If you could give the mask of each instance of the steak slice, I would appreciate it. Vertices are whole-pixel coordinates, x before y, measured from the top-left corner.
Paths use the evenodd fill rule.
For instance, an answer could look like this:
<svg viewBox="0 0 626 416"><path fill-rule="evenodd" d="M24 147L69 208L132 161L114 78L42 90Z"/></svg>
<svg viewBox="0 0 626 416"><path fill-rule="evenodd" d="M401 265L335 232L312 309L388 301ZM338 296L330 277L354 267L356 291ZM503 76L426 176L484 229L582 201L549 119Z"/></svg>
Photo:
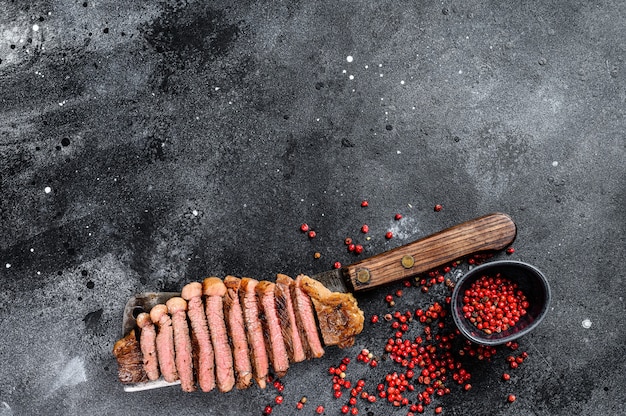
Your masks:
<svg viewBox="0 0 626 416"><path fill-rule="evenodd" d="M181 294L182 297L187 300L187 313L192 329L191 333L192 341L194 346L195 366L199 388L204 392L208 392L215 388L215 359L209 331L208 324L202 300L202 284L199 282L192 282L183 287Z"/></svg>
<svg viewBox="0 0 626 416"><path fill-rule="evenodd" d="M118 368L118 378L123 384L143 382L148 380L146 373L144 370L143 359L139 344L136 338L135 330L131 330L126 336L120 339L114 344L113 353L117 360Z"/></svg>
<svg viewBox="0 0 626 416"><path fill-rule="evenodd" d="M306 359L306 355L296 317L291 294L291 285L295 283L289 276L282 274L278 274L276 280L276 288L275 292L277 308L279 315L283 337L289 356L291 362L300 362Z"/></svg>
<svg viewBox="0 0 626 416"><path fill-rule="evenodd" d="M335 345L341 348L351 347L354 344L355 338L363 329L364 317L363 311L358 308L357 302L353 295L349 293L332 292L320 282L307 276L302 276L301 281L302 288L311 298L315 308L321 334L325 345Z"/></svg>
<svg viewBox="0 0 626 416"><path fill-rule="evenodd" d="M158 329L156 340L157 355L160 369L164 379L169 382L173 382L178 380L178 374L176 369L175 360L174 338L171 319L169 315L167 306L163 304L157 304L150 311L151 320L157 325Z"/></svg>
<svg viewBox="0 0 626 416"><path fill-rule="evenodd" d="M218 389L222 392L228 392L234 387L235 381L232 352L229 343L224 317L223 298L226 293L226 287L221 279L214 277L208 277L203 282L203 293L205 296L205 308L215 356L216 374L216 382Z"/></svg>
<svg viewBox="0 0 626 416"><path fill-rule="evenodd" d="M171 316L174 336L175 356L175 362L181 383L181 388L186 392L192 392L196 390L193 368L191 339L189 333L186 310L187 310L187 302L181 297L173 297L165 303Z"/></svg>
<svg viewBox="0 0 626 416"><path fill-rule="evenodd" d="M308 356L314 358L318 358L324 355L324 350L319 335L315 315L311 298L302 290L302 279L303 275L299 275L291 286L292 292L292 299L294 303L294 310L299 323L299 327L304 335L302 339Z"/></svg>
<svg viewBox="0 0 626 416"><path fill-rule="evenodd" d="M271 364L275 374L279 378L283 377L286 373L289 367L289 359L282 333L281 324L278 313L276 299L274 294L276 285L268 281L260 281L255 290L260 308L264 317L262 320L264 333Z"/></svg>
<svg viewBox="0 0 626 416"><path fill-rule="evenodd" d="M254 379L261 388L266 388L266 380L269 369L269 361L266 349L261 321L259 318L259 309L256 297L255 289L259 282L257 280L249 278L242 278L240 285L239 296L244 318L245 325L247 332L248 344L250 351L250 356L254 372Z"/></svg>
<svg viewBox="0 0 626 416"><path fill-rule="evenodd" d="M143 359L143 364L148 380L157 380L160 376L158 365L158 360L156 348L156 329L148 313L143 312L138 315L136 319L137 325L141 329L140 336L140 346Z"/></svg>
<svg viewBox="0 0 626 416"><path fill-rule="evenodd" d="M226 276L224 281L227 291L224 297L224 311L226 319L227 329L230 335L233 349L233 355L236 377L236 387L240 389L248 388L251 384L252 380L252 366L250 358L243 314L239 299L239 288L241 280L233 276Z"/></svg>

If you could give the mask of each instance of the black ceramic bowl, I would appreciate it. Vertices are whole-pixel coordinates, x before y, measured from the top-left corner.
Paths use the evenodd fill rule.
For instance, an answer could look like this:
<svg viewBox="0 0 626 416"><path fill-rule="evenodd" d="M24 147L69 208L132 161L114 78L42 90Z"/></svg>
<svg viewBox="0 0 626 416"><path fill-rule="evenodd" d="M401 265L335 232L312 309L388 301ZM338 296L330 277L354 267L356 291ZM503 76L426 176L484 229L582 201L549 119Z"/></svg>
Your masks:
<svg viewBox="0 0 626 416"><path fill-rule="evenodd" d="M549 285L543 273L533 266L526 263L514 261L496 261L475 267L459 279L452 294L451 305L452 313L455 323L463 335L470 340L481 345L499 345L516 339L528 333L538 326L546 314L551 296ZM477 328L465 317L462 310L465 291L470 288L473 282L485 275L494 277L497 273L517 284L519 289L523 291L529 303L526 315L522 316L518 322L507 330L496 333L488 334Z"/></svg>

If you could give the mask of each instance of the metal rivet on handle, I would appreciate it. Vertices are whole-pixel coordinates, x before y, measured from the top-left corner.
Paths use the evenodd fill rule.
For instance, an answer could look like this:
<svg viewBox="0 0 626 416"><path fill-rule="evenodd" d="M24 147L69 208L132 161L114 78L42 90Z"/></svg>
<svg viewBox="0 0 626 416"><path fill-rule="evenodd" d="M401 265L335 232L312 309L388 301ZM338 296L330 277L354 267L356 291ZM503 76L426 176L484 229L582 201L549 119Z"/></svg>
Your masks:
<svg viewBox="0 0 626 416"><path fill-rule="evenodd" d="M370 279L370 274L369 270L365 269L361 269L357 271L357 277L356 277L358 282L364 284L368 283Z"/></svg>
<svg viewBox="0 0 626 416"><path fill-rule="evenodd" d="M401 262L403 267L407 269L413 267L415 261L413 257L409 255L406 255L402 257Z"/></svg>

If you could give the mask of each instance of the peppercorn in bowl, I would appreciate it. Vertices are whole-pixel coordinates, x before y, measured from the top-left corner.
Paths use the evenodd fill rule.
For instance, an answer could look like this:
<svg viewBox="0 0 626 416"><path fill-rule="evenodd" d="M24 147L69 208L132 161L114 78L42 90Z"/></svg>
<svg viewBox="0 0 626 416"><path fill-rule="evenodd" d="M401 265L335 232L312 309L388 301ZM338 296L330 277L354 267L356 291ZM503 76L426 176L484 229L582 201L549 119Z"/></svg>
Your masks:
<svg viewBox="0 0 626 416"><path fill-rule="evenodd" d="M496 261L475 267L459 279L452 294L451 307L454 322L465 337L474 342L483 345L495 345L504 344L525 335L537 327L546 315L551 296L549 284L543 273L530 264L516 261Z"/></svg>

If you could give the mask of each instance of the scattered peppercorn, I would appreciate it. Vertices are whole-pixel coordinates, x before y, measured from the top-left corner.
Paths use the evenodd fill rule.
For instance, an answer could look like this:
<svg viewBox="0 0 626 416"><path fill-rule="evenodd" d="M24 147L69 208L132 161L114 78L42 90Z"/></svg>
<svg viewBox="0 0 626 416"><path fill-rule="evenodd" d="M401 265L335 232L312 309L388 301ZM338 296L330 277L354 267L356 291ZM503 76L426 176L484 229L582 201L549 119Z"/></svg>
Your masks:
<svg viewBox="0 0 626 416"><path fill-rule="evenodd" d="M387 239L391 239L393 237L393 233L390 231L389 231L385 234L385 238Z"/></svg>
<svg viewBox="0 0 626 416"><path fill-rule="evenodd" d="M512 350L515 351L519 348L519 344L516 342L510 342L510 344L508 343L506 343L510 345L506 345Z"/></svg>
<svg viewBox="0 0 626 416"><path fill-rule="evenodd" d="M396 213L394 217L395 220L397 221L403 218L403 217L400 213Z"/></svg>
<svg viewBox="0 0 626 416"><path fill-rule="evenodd" d="M308 237L311 238L311 239L316 237L316 232L312 230L308 231Z"/></svg>
<svg viewBox="0 0 626 416"><path fill-rule="evenodd" d="M515 251L516 250L512 247L510 247L506 249L506 253L509 254L509 255L514 253Z"/></svg>
<svg viewBox="0 0 626 416"><path fill-rule="evenodd" d="M443 207L441 204L436 204L434 207L434 211L437 212L441 211Z"/></svg>
<svg viewBox="0 0 626 416"><path fill-rule="evenodd" d="M304 223L302 225L301 223L300 230L305 233L309 231L309 229L310 229L308 224Z"/></svg>
<svg viewBox="0 0 626 416"><path fill-rule="evenodd" d="M471 377L460 357L489 361L496 355L496 347L480 345L461 339L459 329L449 327L449 310L450 296L446 295L444 300L436 301L429 305L405 311L393 309L383 315L371 315L370 322L374 324L384 320L389 323L379 328L391 330L379 356L364 347L356 356L356 361L372 368L378 367L397 366L395 370L391 370L377 386L371 395L365 388L365 379L351 380L350 357L344 357L338 366L328 368L332 379L332 394L337 398L348 398L346 403L340 407L341 414L359 414L358 400L367 400L370 404L377 401L399 408L408 405L406 415L420 414L437 398L452 393L451 383L458 384L461 390L468 391L472 389ZM463 261L459 260L453 264L421 275L414 279L404 281L402 286L383 296L389 307L396 307L396 301L401 305L404 300L403 292L417 286L425 292L437 285L445 282L443 289L453 291L454 283L444 277ZM486 291L483 297L470 293L465 296L472 298L476 295L479 303L485 303L490 299L483 299L493 290L498 278L500 284L507 279L494 275L491 283L487 277L487 287L479 287L476 291ZM506 357L506 363L510 366L518 366L529 356L525 352ZM480 265L488 256L471 256ZM507 303L509 299L498 299L498 303L491 300L491 306L497 309L500 301ZM518 348L518 343L509 342L505 346L514 351ZM516 287L510 295L515 297L524 295ZM515 302L522 308L528 308L528 300ZM433 413L438 414L443 412L443 406L436 406ZM416 324L424 332L418 335L413 333ZM511 377L505 372L501 379L506 381ZM433 289L436 296L441 293Z"/></svg>
<svg viewBox="0 0 626 416"><path fill-rule="evenodd" d="M512 394L509 394L507 398L507 401L510 403L514 403L512 402L516 401L516 396Z"/></svg>
<svg viewBox="0 0 626 416"><path fill-rule="evenodd" d="M359 244L358 243L355 247L354 252L357 254L361 254L364 250L363 246Z"/></svg>
<svg viewBox="0 0 626 416"><path fill-rule="evenodd" d="M365 225L362 225L361 230L362 233L368 233L369 231L369 226L367 224L363 224Z"/></svg>
<svg viewBox="0 0 626 416"><path fill-rule="evenodd" d="M334 263L333 266L336 269L342 268L340 267L342 266L340 262L339 263L338 261Z"/></svg>
<svg viewBox="0 0 626 416"><path fill-rule="evenodd" d="M316 413L320 414L324 413L324 409L325 410L323 406L321 405L319 405L316 409Z"/></svg>

